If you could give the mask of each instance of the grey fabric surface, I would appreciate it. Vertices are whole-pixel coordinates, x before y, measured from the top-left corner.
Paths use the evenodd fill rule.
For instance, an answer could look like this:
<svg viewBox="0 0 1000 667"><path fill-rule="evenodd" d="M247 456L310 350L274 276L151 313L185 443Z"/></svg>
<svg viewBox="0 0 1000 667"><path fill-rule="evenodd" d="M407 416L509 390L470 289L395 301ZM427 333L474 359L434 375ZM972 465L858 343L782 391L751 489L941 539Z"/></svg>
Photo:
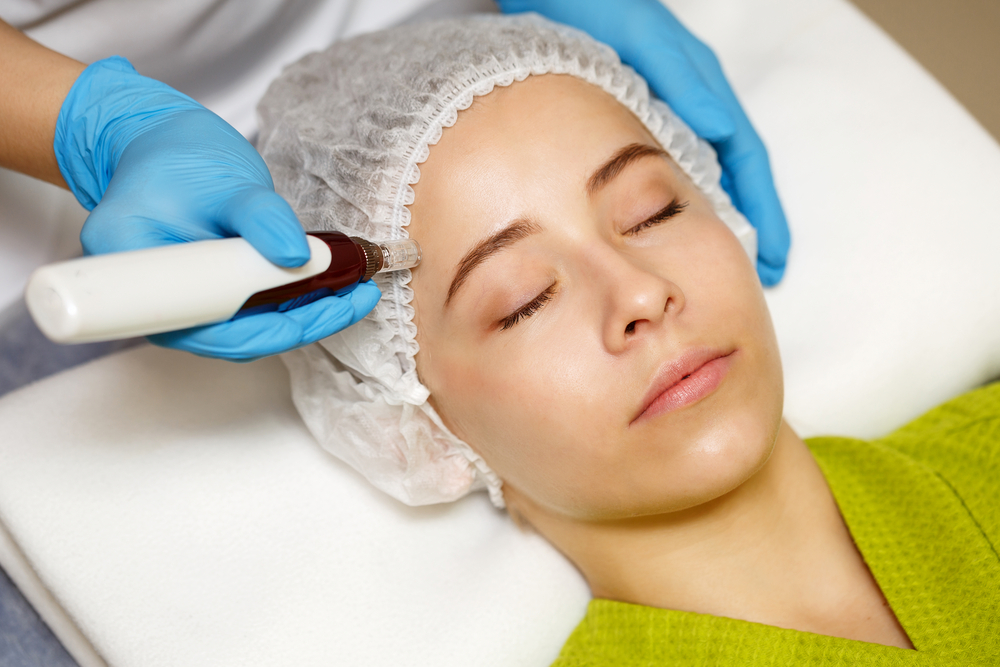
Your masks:
<svg viewBox="0 0 1000 667"><path fill-rule="evenodd" d="M79 667L25 599L4 572L0 569L0 664L4 667Z"/></svg>
<svg viewBox="0 0 1000 667"><path fill-rule="evenodd" d="M58 345L47 340L31 319L22 300L0 312L0 396L48 376L117 351L145 343L140 339L70 346ZM1 568L0 571L0 667L78 667L76 663Z"/></svg>
<svg viewBox="0 0 1000 667"><path fill-rule="evenodd" d="M22 299L0 313L0 396L33 382L58 372L117 351L143 344L143 339L131 339L120 341L74 345L60 345L47 340L31 319Z"/></svg>

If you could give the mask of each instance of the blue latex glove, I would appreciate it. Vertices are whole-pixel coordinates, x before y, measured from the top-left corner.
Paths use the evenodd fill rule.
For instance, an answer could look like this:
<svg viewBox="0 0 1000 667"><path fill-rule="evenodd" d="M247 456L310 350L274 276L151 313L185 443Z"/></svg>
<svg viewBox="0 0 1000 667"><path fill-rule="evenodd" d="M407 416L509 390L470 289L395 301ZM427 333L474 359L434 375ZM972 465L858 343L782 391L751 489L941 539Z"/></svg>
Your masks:
<svg viewBox="0 0 1000 667"><path fill-rule="evenodd" d="M693 35L657 0L498 0L501 10L510 13L534 11L551 19L580 29L615 49L623 61L635 68L649 83L653 92L664 101L698 134L710 142L717 151L723 170L722 184L738 208L758 231L758 273L764 286L779 283L784 272L790 241L788 226L774 186L766 150L732 91L713 52Z"/></svg>
<svg viewBox="0 0 1000 667"><path fill-rule="evenodd" d="M61 173L79 202L91 211L80 238L87 255L123 251L175 243L241 235L269 260L282 267L300 266L310 258L305 235L291 207L276 193L267 167L252 145L227 123L190 98L157 81L139 75L125 58L113 57L90 65L78 78L64 102L57 123L54 146ZM245 361L278 353L322 339L358 321L374 307L381 295L371 282L344 296L330 296L298 309L256 315L229 322L149 337L153 343L206 356Z"/></svg>

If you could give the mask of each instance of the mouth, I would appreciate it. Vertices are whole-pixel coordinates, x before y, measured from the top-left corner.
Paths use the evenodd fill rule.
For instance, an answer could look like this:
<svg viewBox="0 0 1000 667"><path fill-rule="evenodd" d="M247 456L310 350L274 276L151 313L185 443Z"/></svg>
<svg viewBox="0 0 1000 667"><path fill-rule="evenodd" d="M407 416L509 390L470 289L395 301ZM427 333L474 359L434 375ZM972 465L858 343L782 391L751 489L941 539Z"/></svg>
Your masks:
<svg viewBox="0 0 1000 667"><path fill-rule="evenodd" d="M713 393L722 382L728 372L735 350L728 352L701 348L688 351L676 359L661 366L654 377L649 390L644 397L641 409L628 426L695 404Z"/></svg>

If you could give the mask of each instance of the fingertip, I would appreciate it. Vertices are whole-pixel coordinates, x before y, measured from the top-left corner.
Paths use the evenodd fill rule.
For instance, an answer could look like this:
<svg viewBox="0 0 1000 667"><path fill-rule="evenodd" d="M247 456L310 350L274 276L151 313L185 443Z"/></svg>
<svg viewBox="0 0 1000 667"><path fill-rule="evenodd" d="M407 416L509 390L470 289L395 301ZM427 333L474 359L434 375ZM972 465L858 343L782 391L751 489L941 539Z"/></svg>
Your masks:
<svg viewBox="0 0 1000 667"><path fill-rule="evenodd" d="M758 267L762 282L767 285L777 284L782 278L791 244L791 235L786 216L774 183L766 153L761 143L760 149L736 159L729 159L723 173L731 176L728 181L733 202L757 230L758 256Z"/></svg>
<svg viewBox="0 0 1000 667"><path fill-rule="evenodd" d="M729 139L736 133L736 124L731 115L718 103L711 106L705 106L689 118L683 118L697 135L711 143L718 143Z"/></svg>
<svg viewBox="0 0 1000 667"><path fill-rule="evenodd" d="M337 333L348 327L356 322L354 304L345 296L331 296L299 309L287 311L286 315L295 318L303 329L301 344L307 344L321 340Z"/></svg>
<svg viewBox="0 0 1000 667"><path fill-rule="evenodd" d="M258 186L233 197L225 215L230 230L245 239L267 259L278 266L289 268L301 266L309 260L310 252L305 232L290 205L279 195L264 186Z"/></svg>
<svg viewBox="0 0 1000 667"><path fill-rule="evenodd" d="M763 286L768 287L772 287L778 284L783 278L785 271L785 265L775 266L769 264L764 260L758 257L757 267L757 271L760 279Z"/></svg>
<svg viewBox="0 0 1000 667"><path fill-rule="evenodd" d="M758 230L758 259L757 263L758 273L764 286L772 286L780 283L785 271L790 245L790 237L784 216L778 216L765 220L766 224Z"/></svg>
<svg viewBox="0 0 1000 667"><path fill-rule="evenodd" d="M309 261L311 255L308 245L305 241L303 235L303 240L300 248L298 243L285 246L277 246L277 245L257 247L257 249L264 257L277 266L284 268L297 268Z"/></svg>
<svg viewBox="0 0 1000 667"><path fill-rule="evenodd" d="M361 283L347 295L353 306L354 312L354 316L351 323L355 323L370 313L381 299L382 293L372 280Z"/></svg>
<svg viewBox="0 0 1000 667"><path fill-rule="evenodd" d="M786 264L791 245L791 237L789 228L780 203L775 199L771 208L763 215L757 215L754 223L757 230L759 260L764 264L774 270L783 271Z"/></svg>

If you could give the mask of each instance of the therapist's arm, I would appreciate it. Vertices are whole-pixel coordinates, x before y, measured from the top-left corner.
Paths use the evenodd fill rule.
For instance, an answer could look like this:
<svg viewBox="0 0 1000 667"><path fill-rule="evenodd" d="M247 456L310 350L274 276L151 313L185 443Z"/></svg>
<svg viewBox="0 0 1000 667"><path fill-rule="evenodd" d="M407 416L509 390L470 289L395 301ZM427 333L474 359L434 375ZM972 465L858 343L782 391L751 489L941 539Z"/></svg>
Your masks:
<svg viewBox="0 0 1000 667"><path fill-rule="evenodd" d="M764 285L773 285L781 281L791 240L786 219L775 189L766 150L734 94L713 52L685 28L659 0L497 0L504 12L535 11L553 20L576 27L614 48L623 60L646 78L655 94L666 102L698 134L710 142L717 151L723 170L722 184L740 210L758 231L758 273Z"/></svg>
<svg viewBox="0 0 1000 667"><path fill-rule="evenodd" d="M285 267L301 266L310 256L303 228L288 203L275 192L267 166L252 145L229 124L191 98L162 83L140 75L124 58L110 58L85 66L37 44L8 25L2 23L0 39L0 159L2 165L69 188L83 206L91 211L80 236L84 252L94 254L125 251L182 242L241 236L274 264ZM372 309L381 295L375 284L366 281L344 296L329 296L297 309L253 315L227 322L149 337L153 343L205 356L242 361L284 352L325 338L358 321Z"/></svg>
<svg viewBox="0 0 1000 667"><path fill-rule="evenodd" d="M27 174L63 187L68 187L60 172L53 147L56 124L62 102L84 68L84 64L43 47L4 22L0 21L0 139L0 166Z"/></svg>

